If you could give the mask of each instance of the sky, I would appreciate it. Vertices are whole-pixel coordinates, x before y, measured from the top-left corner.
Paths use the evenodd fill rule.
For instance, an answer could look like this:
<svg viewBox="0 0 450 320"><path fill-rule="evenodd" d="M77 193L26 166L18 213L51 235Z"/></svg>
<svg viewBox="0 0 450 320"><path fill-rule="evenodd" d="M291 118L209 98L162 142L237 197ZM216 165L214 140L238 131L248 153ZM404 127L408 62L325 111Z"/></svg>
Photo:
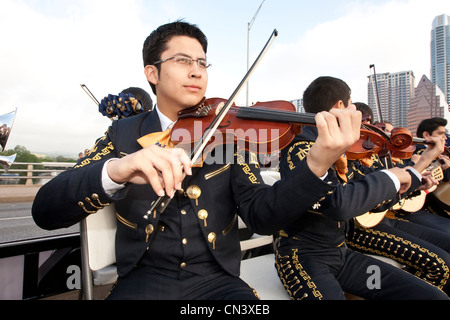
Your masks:
<svg viewBox="0 0 450 320"><path fill-rule="evenodd" d="M11 149L18 145L24 146L33 153L76 157L80 151L91 148L97 138L102 136L112 121L98 113L97 106L79 86L84 83L99 101L108 94L116 94L128 87L140 87L148 91L154 101L156 100L144 76L142 61L142 44L147 36L160 25L180 19L198 25L208 38L209 83L206 97L229 98L247 72L247 40L251 65L274 30L278 30L278 36L249 80L249 102L299 99L310 82L323 75L341 78L351 86L353 101L367 102L367 78L373 71L368 67L374 63L377 73L413 70L417 83L424 74L430 79L430 35L433 19L440 14L450 14L450 1L446 0L234 0L221 1L209 0L0 0L0 85L2 96L0 103L0 116L18 108L6 149ZM236 99L236 105L246 105L246 92L245 88ZM255 19L248 33L249 22Z"/></svg>

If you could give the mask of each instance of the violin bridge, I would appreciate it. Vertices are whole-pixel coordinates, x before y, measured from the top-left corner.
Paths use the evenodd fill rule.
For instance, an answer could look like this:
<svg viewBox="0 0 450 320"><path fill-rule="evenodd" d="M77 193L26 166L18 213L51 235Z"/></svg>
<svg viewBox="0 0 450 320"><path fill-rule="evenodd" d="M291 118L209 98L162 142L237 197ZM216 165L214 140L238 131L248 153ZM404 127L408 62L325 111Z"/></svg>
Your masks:
<svg viewBox="0 0 450 320"><path fill-rule="evenodd" d="M225 104L224 102L220 102L217 107L215 112L216 116L218 115L224 106Z"/></svg>

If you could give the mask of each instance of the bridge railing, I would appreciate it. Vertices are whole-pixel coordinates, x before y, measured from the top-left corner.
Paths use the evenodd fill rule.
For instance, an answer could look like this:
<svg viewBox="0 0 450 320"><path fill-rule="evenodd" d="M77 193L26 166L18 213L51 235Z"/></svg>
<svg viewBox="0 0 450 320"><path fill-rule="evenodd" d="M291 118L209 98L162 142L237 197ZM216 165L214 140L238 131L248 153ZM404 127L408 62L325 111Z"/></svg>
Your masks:
<svg viewBox="0 0 450 320"><path fill-rule="evenodd" d="M44 184L62 172L74 166L75 162L44 162L36 163L18 162L14 162L6 173L0 166L0 184L23 184L23 180L25 180L25 185L40 185Z"/></svg>

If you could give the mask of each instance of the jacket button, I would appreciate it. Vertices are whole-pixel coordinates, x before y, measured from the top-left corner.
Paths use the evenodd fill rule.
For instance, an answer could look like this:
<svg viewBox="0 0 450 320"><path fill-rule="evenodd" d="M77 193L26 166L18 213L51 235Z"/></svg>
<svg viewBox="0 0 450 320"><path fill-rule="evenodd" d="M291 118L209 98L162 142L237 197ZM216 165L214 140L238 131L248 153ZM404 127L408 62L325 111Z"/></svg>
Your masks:
<svg viewBox="0 0 450 320"><path fill-rule="evenodd" d="M215 250L215 243L217 239L217 235L213 232L211 232L211 234L210 232L208 236L208 240L213 246L213 250Z"/></svg>
<svg viewBox="0 0 450 320"><path fill-rule="evenodd" d="M208 212L206 210L202 209L198 211L198 215L197 213L199 219L204 221L204 226L207 227L207 223L206 220L208 216Z"/></svg>
<svg viewBox="0 0 450 320"><path fill-rule="evenodd" d="M186 240L188 239L184 238L182 240L182 244L185 245L186 245L188 241Z"/></svg>
<svg viewBox="0 0 450 320"><path fill-rule="evenodd" d="M184 262L183 261L180 265L180 268L183 269L186 267L186 263Z"/></svg>
<svg viewBox="0 0 450 320"><path fill-rule="evenodd" d="M183 209L180 211L182 215L186 215L187 214L186 210Z"/></svg>
<svg viewBox="0 0 450 320"><path fill-rule="evenodd" d="M152 234L154 230L154 226L152 224L148 224L145 229L145 233L148 235Z"/></svg>
<svg viewBox="0 0 450 320"><path fill-rule="evenodd" d="M198 186L194 185L191 186L190 185L186 191L186 195L187 195L189 199L194 200L199 198L201 194L201 190Z"/></svg>
<svg viewBox="0 0 450 320"><path fill-rule="evenodd" d="M149 236L153 233L154 229L154 226L151 224L150 224L145 227L146 239L145 241L148 242L149 240Z"/></svg>

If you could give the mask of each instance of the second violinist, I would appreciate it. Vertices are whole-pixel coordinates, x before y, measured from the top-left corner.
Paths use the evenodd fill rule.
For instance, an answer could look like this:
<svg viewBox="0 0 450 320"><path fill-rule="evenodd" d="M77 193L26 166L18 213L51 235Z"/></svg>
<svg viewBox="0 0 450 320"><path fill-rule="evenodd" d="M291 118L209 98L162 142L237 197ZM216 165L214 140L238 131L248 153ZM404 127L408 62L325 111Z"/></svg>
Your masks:
<svg viewBox="0 0 450 320"><path fill-rule="evenodd" d="M141 137L170 128L177 119L178 112L198 104L205 95L208 81L207 38L199 28L186 22L178 21L160 26L147 37L143 48L144 72L156 97L156 105L152 111L113 122L106 134L96 145L96 151L80 161L74 168L59 175L41 188L33 203L32 214L37 224L46 230L71 226L109 203L114 203L117 214L116 255L119 279L107 299L257 299L257 293L238 277L241 256L238 233L238 214L253 232L270 235L292 221L298 215L294 208L306 210L335 189L335 185L326 183L321 179L340 155L358 140L361 116L354 108L319 113L315 118L319 136L307 156L287 178L272 187L265 185L260 176L258 164L248 155L235 150L222 161L217 160L198 168L193 168L189 158L183 150L177 148L171 149L156 145L141 146L137 141ZM165 193L173 198L163 213L151 214L148 219L144 219L153 201ZM404 183L410 183L409 175Z"/></svg>
<svg viewBox="0 0 450 320"><path fill-rule="evenodd" d="M298 219L281 230L275 241L276 247L276 265L280 279L292 299L329 300L344 300L346 292L365 299L419 299L432 300L439 299L448 300L447 296L437 288L416 277L390 265L349 249L345 245L346 235L349 230L349 220L374 208L392 202L397 202L397 196L422 185L420 174L443 149L443 141L434 138L435 145L429 148L413 168L404 169L396 168L375 172L360 179L340 184L336 172L341 169L338 165L330 166L326 180L333 184L338 184L337 188L320 202L306 210L295 207ZM333 77L319 77L312 82L304 92L303 99L305 110L314 113L336 109L346 109L352 106L350 89L344 81ZM282 178L288 178L292 176L317 141L317 132L314 127L306 127L281 154L280 169ZM372 266L377 266L379 284L373 287L369 285ZM410 178L413 183L403 185L404 174Z"/></svg>

